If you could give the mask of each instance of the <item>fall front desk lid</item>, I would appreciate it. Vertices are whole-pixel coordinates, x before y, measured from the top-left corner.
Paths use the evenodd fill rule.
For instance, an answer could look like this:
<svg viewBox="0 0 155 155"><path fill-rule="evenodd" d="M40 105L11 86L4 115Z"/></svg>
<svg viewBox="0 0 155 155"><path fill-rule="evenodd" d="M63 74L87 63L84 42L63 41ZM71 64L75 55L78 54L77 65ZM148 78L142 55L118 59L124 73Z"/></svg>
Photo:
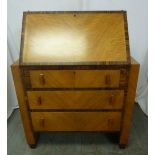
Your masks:
<svg viewBox="0 0 155 155"><path fill-rule="evenodd" d="M130 64L130 58L129 45L127 24L126 11L99 11L97 12L23 12L23 20L21 42L20 61L20 65L57 65L61 64L68 65L70 64L75 65L79 64L88 65L94 64L98 65L117 64Z"/></svg>

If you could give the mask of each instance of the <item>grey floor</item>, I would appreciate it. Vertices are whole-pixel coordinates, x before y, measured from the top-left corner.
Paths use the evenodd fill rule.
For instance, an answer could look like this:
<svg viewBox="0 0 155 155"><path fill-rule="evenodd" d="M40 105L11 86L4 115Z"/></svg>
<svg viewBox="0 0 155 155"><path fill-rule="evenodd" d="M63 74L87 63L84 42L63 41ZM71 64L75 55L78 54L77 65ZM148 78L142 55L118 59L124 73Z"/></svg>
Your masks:
<svg viewBox="0 0 155 155"><path fill-rule="evenodd" d="M15 110L11 116L8 121L8 126L7 130L8 134L7 140L8 146L7 145L8 151L8 155L147 155L148 150L148 119L141 110L137 104L134 109L133 120L131 132L129 140L129 145L124 149L119 149L117 142L118 142L118 138L117 134L94 133L47 133L41 134L38 143L37 148L33 149L30 149L26 142L19 112L19 110Z"/></svg>

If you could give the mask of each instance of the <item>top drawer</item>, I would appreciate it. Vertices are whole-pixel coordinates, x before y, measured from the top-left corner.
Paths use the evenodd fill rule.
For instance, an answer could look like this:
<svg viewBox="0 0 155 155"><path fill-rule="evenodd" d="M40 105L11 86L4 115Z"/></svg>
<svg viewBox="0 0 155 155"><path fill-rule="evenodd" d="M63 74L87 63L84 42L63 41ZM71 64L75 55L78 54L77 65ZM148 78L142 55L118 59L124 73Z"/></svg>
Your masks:
<svg viewBox="0 0 155 155"><path fill-rule="evenodd" d="M29 73L30 78L29 78L31 85L32 88L112 88L116 87L117 88L119 87L120 77L120 70L30 70Z"/></svg>

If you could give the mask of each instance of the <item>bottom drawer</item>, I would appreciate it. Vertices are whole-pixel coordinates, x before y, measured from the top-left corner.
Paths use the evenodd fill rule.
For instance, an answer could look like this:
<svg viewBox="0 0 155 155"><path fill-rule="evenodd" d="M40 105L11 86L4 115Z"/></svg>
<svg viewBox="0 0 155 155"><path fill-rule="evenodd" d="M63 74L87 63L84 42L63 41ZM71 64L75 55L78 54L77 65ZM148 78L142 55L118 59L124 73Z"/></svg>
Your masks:
<svg viewBox="0 0 155 155"><path fill-rule="evenodd" d="M119 131L120 129L121 113L119 112L31 112L32 123L34 131Z"/></svg>

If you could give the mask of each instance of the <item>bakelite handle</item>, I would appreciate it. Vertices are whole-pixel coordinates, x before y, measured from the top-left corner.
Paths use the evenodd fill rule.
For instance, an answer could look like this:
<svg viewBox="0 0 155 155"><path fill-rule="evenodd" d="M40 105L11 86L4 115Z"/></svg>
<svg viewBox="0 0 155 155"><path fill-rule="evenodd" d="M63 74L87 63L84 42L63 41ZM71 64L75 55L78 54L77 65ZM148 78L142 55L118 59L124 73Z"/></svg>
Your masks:
<svg viewBox="0 0 155 155"><path fill-rule="evenodd" d="M44 127L45 125L45 120L42 116L42 118L40 118L40 126Z"/></svg>
<svg viewBox="0 0 155 155"><path fill-rule="evenodd" d="M110 129L113 125L113 119L108 119L108 126Z"/></svg>
<svg viewBox="0 0 155 155"><path fill-rule="evenodd" d="M112 104L114 100L114 95L110 95L109 99L109 103Z"/></svg>
<svg viewBox="0 0 155 155"><path fill-rule="evenodd" d="M39 76L40 78L40 82L43 86L45 83L45 79L44 74L41 73Z"/></svg>
<svg viewBox="0 0 155 155"><path fill-rule="evenodd" d="M41 105L42 103L42 99L40 95L38 98L38 104Z"/></svg>
<svg viewBox="0 0 155 155"><path fill-rule="evenodd" d="M111 79L110 75L106 75L105 78L105 83L106 85L110 85L111 83Z"/></svg>

